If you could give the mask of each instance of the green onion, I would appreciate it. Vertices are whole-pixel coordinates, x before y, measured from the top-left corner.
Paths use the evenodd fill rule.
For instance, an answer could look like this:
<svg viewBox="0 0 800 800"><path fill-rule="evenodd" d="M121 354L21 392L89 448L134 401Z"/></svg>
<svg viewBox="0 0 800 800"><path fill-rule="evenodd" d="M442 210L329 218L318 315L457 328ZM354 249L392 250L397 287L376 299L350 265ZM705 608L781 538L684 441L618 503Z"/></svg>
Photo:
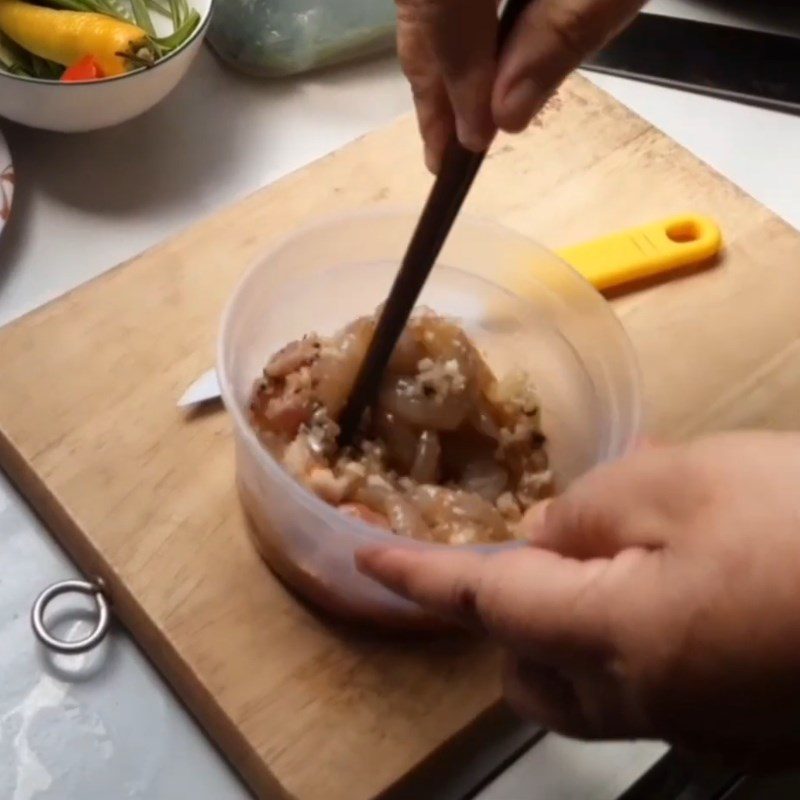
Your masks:
<svg viewBox="0 0 800 800"><path fill-rule="evenodd" d="M96 10L90 0L46 0L47 5L66 10L81 11L94 11Z"/></svg>
<svg viewBox="0 0 800 800"><path fill-rule="evenodd" d="M58 80L61 76L64 70L63 66L54 63L54 62L32 55L31 58L32 72L35 77L45 80Z"/></svg>
<svg viewBox="0 0 800 800"><path fill-rule="evenodd" d="M165 17L170 17L171 13L169 7L165 5L157 0L146 0L148 6L152 10Z"/></svg>
<svg viewBox="0 0 800 800"><path fill-rule="evenodd" d="M12 74L21 75L29 77L35 77L33 72L29 54L9 38L0 32L0 64L5 71Z"/></svg>
<svg viewBox="0 0 800 800"><path fill-rule="evenodd" d="M122 21L130 22L133 21L132 14L121 0L95 0L95 4L97 8L98 13L104 13Z"/></svg>
<svg viewBox="0 0 800 800"><path fill-rule="evenodd" d="M7 73L11 75L15 75L25 77L36 77L31 73L29 72L20 65L16 63L5 63L0 57L0 73Z"/></svg>
<svg viewBox="0 0 800 800"><path fill-rule="evenodd" d="M48 5L59 9L86 12L99 13L126 22L132 22L134 19L121 0L42 0Z"/></svg>
<svg viewBox="0 0 800 800"><path fill-rule="evenodd" d="M27 77L34 77L17 62L11 59L7 59L3 53L0 53L0 72L3 72L14 75L19 75Z"/></svg>
<svg viewBox="0 0 800 800"><path fill-rule="evenodd" d="M153 42L168 52L177 49L185 43L200 22L200 14L194 9L192 9L185 20L180 27L171 34L163 37L151 37Z"/></svg>
<svg viewBox="0 0 800 800"><path fill-rule="evenodd" d="M151 37L155 37L155 30L145 0L130 0L130 2L136 24L146 32Z"/></svg>
<svg viewBox="0 0 800 800"><path fill-rule="evenodd" d="M169 0L169 4L170 14L174 31L176 31L180 28L182 20L181 15L181 8L179 0Z"/></svg>
<svg viewBox="0 0 800 800"><path fill-rule="evenodd" d="M64 68L60 65L53 62L36 56L26 51L7 36L0 32L0 65L4 70L13 74L48 80L60 78Z"/></svg>
<svg viewBox="0 0 800 800"><path fill-rule="evenodd" d="M147 44L149 49L153 55L153 66L162 58L166 55L166 51L154 38L148 37Z"/></svg>

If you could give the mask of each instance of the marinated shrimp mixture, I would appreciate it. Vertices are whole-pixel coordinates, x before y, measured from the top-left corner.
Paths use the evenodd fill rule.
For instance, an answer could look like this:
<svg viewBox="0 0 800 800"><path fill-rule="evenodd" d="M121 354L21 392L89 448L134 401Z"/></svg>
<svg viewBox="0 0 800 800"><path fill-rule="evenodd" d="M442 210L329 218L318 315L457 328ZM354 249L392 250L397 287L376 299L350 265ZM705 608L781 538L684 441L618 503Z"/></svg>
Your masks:
<svg viewBox="0 0 800 800"><path fill-rule="evenodd" d="M337 446L338 420L376 324L376 316L360 318L330 338L311 334L284 347L271 358L253 389L250 420L265 444L289 473L338 510L413 539L451 544L499 542L516 538L518 523L526 510L553 491L541 426L539 399L527 373L515 372L498 381L474 345L457 324L425 309L415 312L404 331L388 367L377 402L366 414L355 446L341 450Z"/></svg>

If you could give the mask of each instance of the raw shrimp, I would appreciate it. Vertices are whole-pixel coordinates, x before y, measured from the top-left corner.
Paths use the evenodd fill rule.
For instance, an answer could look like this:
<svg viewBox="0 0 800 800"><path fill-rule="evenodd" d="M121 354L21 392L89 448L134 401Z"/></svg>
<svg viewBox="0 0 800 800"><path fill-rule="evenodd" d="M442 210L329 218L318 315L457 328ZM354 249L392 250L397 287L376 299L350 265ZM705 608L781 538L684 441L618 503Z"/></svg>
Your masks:
<svg viewBox="0 0 800 800"><path fill-rule="evenodd" d="M458 324L424 309L413 314L391 358L376 403L366 412L355 446L344 451L337 449L338 419L375 330L376 316L359 318L331 338L312 334L283 348L269 361L252 394L251 421L269 449L291 474L319 496L351 517L414 539L451 544L498 542L515 538L516 526L526 510L552 492L553 486L541 425L539 400L531 379L519 370L498 381L475 346Z"/></svg>

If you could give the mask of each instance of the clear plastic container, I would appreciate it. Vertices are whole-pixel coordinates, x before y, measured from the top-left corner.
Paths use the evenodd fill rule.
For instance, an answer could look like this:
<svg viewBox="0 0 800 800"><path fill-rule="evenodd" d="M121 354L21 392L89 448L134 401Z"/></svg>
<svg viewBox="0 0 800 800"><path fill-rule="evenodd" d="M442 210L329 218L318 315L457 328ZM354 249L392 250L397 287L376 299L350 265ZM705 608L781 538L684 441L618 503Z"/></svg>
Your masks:
<svg viewBox="0 0 800 800"><path fill-rule="evenodd" d="M257 547L274 571L299 593L329 613L394 627L421 627L431 622L419 609L357 573L353 555L360 546L378 543L425 548L444 546L411 541L342 515L290 478L260 442L247 420L251 388L271 355L288 342L310 332L329 334L357 317L369 313L385 300L417 218L413 214L375 211L324 220L298 231L260 259L235 290L224 317L218 348L218 372L224 400L234 423L237 482ZM623 455L637 434L641 417L640 377L631 345L609 305L583 278L555 255L518 233L490 223L462 217L454 227L419 302L439 313L457 318L499 376L514 367L524 367L535 380L542 398L542 423L558 488L597 464ZM515 545L484 546L485 551Z"/></svg>

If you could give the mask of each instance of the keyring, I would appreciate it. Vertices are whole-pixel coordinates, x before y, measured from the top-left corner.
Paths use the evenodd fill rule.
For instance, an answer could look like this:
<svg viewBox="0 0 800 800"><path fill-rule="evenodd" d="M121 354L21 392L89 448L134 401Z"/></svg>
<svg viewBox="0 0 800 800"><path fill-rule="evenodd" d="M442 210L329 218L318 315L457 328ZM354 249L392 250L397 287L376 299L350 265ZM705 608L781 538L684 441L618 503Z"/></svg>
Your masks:
<svg viewBox="0 0 800 800"><path fill-rule="evenodd" d="M33 606L31 613L31 623L34 633L41 643L56 652L64 654L77 654L87 652L99 644L107 635L111 617L108 603L102 591L102 583L77 580L64 580L50 586L40 593ZM44 613L49 603L58 596L70 593L78 593L93 597L97 611L97 619L94 629L84 638L72 642L56 638L47 630L44 620Z"/></svg>

